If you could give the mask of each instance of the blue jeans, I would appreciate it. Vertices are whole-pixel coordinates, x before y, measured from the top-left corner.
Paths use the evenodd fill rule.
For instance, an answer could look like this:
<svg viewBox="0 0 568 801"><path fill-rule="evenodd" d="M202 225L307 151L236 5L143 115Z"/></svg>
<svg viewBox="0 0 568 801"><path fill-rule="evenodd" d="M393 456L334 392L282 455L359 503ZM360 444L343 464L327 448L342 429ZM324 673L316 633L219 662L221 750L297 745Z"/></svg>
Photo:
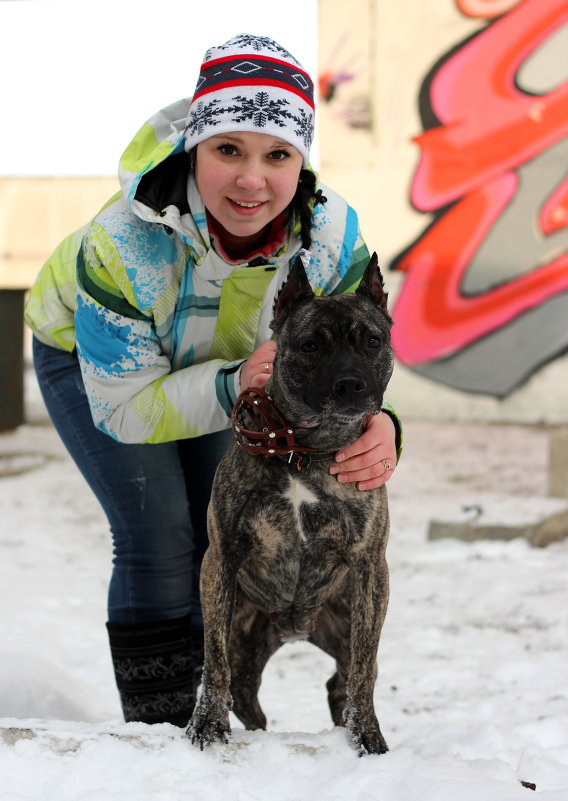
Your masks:
<svg viewBox="0 0 568 801"><path fill-rule="evenodd" d="M76 355L46 345L33 338L34 367L46 407L59 436L100 503L107 517L113 539L113 568L108 597L108 618L111 623L129 624L173 619L192 614L192 626L203 626L199 596L199 570L207 545L206 515L215 469L231 440L231 431L224 431L197 438L159 444L126 444L118 442L96 429L93 423Z"/></svg>

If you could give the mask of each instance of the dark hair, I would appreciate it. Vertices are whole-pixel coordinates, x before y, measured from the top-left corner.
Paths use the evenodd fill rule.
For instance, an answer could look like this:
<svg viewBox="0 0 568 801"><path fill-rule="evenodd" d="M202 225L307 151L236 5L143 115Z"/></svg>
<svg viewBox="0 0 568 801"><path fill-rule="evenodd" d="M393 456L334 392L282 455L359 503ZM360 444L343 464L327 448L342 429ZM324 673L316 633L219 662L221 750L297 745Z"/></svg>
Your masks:
<svg viewBox="0 0 568 801"><path fill-rule="evenodd" d="M301 227L300 236L303 248L309 249L311 245L311 228L313 211L316 205L320 203L323 204L328 200L322 193L321 189L316 190L317 178L313 171L306 169L301 170L297 191L289 208L289 215L292 217L299 217Z"/></svg>

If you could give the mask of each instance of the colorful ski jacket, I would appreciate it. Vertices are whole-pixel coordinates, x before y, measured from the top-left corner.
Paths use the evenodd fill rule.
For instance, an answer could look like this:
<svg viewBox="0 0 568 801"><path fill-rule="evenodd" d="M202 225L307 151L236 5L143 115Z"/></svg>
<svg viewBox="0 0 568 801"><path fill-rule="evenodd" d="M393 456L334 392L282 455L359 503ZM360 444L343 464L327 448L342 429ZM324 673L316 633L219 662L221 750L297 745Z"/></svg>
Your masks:
<svg viewBox="0 0 568 801"><path fill-rule="evenodd" d="M184 151L183 128L189 100L181 100L161 111L140 129L120 159L119 176L122 191L103 208L85 230L68 237L44 267L32 290L25 319L42 342L71 351L76 345L86 390L96 426L117 440L130 443L157 443L202 435L229 427L231 410L239 391L239 368L259 344L271 337L270 324L274 300L302 246L296 229L291 225L284 245L270 256L241 263L229 263L217 252L210 238L204 207ZM322 186L327 202L314 208L311 251L304 252L307 272L316 293L337 294L355 290L370 256L361 236L355 211L336 193ZM77 297L71 299L75 265L73 254L77 253Z"/></svg>

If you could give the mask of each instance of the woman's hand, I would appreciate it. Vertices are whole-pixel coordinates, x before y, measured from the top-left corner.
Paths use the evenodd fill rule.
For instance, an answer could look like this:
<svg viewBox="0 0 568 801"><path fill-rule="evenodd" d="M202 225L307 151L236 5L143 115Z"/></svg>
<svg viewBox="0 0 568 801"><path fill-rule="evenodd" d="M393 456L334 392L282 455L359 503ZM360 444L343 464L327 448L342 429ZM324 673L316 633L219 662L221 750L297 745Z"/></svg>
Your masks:
<svg viewBox="0 0 568 801"><path fill-rule="evenodd" d="M268 340L261 344L254 352L243 364L241 368L240 381L241 391L245 390L252 386L260 388L263 388L272 374L272 367L276 353L276 343L272 340Z"/></svg>
<svg viewBox="0 0 568 801"><path fill-rule="evenodd" d="M394 422L388 414L381 412L378 414L369 416L364 432L357 440L336 454L335 462L330 469L330 473L337 476L337 480L342 483L357 482L357 490L367 490L377 488L390 479L397 464Z"/></svg>

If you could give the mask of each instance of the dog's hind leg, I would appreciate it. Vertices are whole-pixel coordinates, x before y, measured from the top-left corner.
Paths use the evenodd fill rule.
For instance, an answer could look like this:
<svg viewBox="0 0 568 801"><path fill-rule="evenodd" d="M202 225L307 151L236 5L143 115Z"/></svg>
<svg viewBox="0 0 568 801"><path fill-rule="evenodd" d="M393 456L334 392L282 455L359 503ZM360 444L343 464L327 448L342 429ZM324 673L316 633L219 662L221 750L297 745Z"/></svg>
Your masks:
<svg viewBox="0 0 568 801"><path fill-rule="evenodd" d="M231 693L233 700L233 712L244 725L247 730L266 729L266 719L258 700L258 693L264 668L269 658L281 645L268 618L259 611L249 602L242 597L237 600L238 609L235 613L231 635L230 655L231 677Z"/></svg>
<svg viewBox="0 0 568 801"><path fill-rule="evenodd" d="M333 602L329 602L323 606L318 616L316 628L308 640L336 660L336 671L326 683L328 702L333 722L336 726L344 726L343 711L345 707L347 698L347 688L346 684L350 663L350 632L349 607L341 597Z"/></svg>
<svg viewBox="0 0 568 801"><path fill-rule="evenodd" d="M326 686L328 694L328 702L333 722L335 726L344 726L343 711L345 707L347 695L346 680L346 676L338 664L338 669L327 682Z"/></svg>

